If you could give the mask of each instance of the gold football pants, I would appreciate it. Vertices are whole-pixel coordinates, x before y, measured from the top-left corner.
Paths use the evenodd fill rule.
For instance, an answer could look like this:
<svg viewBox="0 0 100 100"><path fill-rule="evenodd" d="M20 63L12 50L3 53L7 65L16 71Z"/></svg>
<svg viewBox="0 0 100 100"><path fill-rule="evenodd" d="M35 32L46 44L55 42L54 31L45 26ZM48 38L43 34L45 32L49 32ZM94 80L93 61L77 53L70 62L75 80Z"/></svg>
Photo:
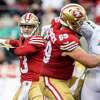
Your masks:
<svg viewBox="0 0 100 100"><path fill-rule="evenodd" d="M49 98L46 100L74 100L74 99L67 85L67 81L66 80L62 80L51 78L45 77L41 77L40 80L40 84L41 90L43 94L46 98Z"/></svg>
<svg viewBox="0 0 100 100"><path fill-rule="evenodd" d="M43 100L43 96L41 90L39 86L39 82L36 82L24 81L21 85L17 92L16 93L13 99L14 100Z"/></svg>

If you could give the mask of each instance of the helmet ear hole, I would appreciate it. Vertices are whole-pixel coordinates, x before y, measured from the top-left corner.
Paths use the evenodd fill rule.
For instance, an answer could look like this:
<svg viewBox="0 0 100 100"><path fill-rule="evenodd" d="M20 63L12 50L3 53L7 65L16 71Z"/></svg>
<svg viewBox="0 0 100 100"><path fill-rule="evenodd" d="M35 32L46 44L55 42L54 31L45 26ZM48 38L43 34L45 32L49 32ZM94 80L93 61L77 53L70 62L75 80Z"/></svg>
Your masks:
<svg viewBox="0 0 100 100"><path fill-rule="evenodd" d="M77 25L73 22L70 24L75 25Z"/></svg>
<svg viewBox="0 0 100 100"><path fill-rule="evenodd" d="M72 9L69 9L69 13L71 10Z"/></svg>

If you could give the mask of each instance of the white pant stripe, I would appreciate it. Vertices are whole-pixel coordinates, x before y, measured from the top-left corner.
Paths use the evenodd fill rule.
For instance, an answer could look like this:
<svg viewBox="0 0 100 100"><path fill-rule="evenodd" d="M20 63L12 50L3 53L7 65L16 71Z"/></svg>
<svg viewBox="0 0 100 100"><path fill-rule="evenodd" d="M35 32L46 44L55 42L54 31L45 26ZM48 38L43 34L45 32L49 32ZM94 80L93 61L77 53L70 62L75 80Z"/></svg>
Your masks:
<svg viewBox="0 0 100 100"><path fill-rule="evenodd" d="M50 89L55 96L57 100L62 100L59 94L56 90L49 82L48 77L45 77L45 82L46 86Z"/></svg>

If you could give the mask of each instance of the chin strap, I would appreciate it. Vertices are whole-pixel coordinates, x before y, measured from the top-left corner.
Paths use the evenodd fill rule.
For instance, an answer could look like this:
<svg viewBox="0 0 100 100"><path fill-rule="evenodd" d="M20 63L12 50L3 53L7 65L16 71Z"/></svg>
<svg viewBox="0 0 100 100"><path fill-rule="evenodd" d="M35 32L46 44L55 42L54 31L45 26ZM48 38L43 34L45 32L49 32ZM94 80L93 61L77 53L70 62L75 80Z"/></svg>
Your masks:
<svg viewBox="0 0 100 100"><path fill-rule="evenodd" d="M66 27L68 27L73 30L73 28L69 25L71 24L66 24L69 22L66 23L62 20L60 19L61 24Z"/></svg>
<svg viewBox="0 0 100 100"><path fill-rule="evenodd" d="M39 26L37 25L33 30L31 33L31 37L33 35L35 35L35 33L37 30Z"/></svg>

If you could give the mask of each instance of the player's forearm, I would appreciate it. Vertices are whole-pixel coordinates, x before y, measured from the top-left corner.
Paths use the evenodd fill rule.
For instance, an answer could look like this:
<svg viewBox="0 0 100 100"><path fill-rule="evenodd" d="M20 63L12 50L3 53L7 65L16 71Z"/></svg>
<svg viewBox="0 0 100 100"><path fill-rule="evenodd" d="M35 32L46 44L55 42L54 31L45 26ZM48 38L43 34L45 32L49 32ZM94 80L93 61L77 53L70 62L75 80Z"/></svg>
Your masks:
<svg viewBox="0 0 100 100"><path fill-rule="evenodd" d="M88 54L87 57L83 57L83 56L76 58L78 59L75 59L84 65L89 68L93 68L97 66L100 66L100 56L94 55L92 55Z"/></svg>
<svg viewBox="0 0 100 100"><path fill-rule="evenodd" d="M100 66L100 55L92 55L93 59L94 57L94 62L92 62L93 66Z"/></svg>
<svg viewBox="0 0 100 100"><path fill-rule="evenodd" d="M90 54L85 51L79 47L80 48L77 48L71 52L64 52L63 51L62 56L64 56L68 55L69 56L75 60L79 62L87 67L92 68L98 66L96 65L100 65L100 56L98 55L99 56L91 54Z"/></svg>
<svg viewBox="0 0 100 100"><path fill-rule="evenodd" d="M30 45L22 45L24 46L17 47L14 51L14 53L18 56L25 56L33 53L37 51L35 47Z"/></svg>

